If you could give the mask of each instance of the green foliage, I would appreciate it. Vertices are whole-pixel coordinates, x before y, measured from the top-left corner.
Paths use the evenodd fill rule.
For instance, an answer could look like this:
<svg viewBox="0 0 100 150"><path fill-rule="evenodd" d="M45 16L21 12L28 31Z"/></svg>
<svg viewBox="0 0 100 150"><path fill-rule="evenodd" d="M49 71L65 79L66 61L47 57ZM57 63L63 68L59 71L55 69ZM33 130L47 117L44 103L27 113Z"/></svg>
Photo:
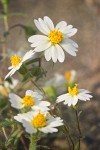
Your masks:
<svg viewBox="0 0 100 150"><path fill-rule="evenodd" d="M57 97L57 92L55 87L51 86L45 86L44 89L46 93L49 97L51 97L53 103L56 99Z"/></svg>
<svg viewBox="0 0 100 150"><path fill-rule="evenodd" d="M3 97L3 98L0 99L0 111L8 104L7 99Z"/></svg>
<svg viewBox="0 0 100 150"><path fill-rule="evenodd" d="M22 25L22 27L24 30L27 37L32 36L30 35L35 35L36 34L36 30L33 29L33 27L24 25Z"/></svg>
<svg viewBox="0 0 100 150"><path fill-rule="evenodd" d="M4 122L0 122L0 128L3 127L7 127L12 125L13 124L15 123L7 119L6 118Z"/></svg>
<svg viewBox="0 0 100 150"><path fill-rule="evenodd" d="M4 12L2 13L7 14L8 10L8 8L9 0L1 0L2 6L3 4Z"/></svg>
<svg viewBox="0 0 100 150"><path fill-rule="evenodd" d="M15 131L11 134L11 135L6 142L5 146L7 147L12 144L13 144L13 146L16 150L18 142L22 133L19 129Z"/></svg>

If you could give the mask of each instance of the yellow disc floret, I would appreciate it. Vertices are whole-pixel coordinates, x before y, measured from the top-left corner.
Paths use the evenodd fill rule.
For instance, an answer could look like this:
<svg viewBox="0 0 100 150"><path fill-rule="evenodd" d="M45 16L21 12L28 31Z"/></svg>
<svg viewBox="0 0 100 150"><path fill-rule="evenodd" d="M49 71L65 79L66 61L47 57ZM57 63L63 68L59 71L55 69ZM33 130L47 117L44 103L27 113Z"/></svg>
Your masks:
<svg viewBox="0 0 100 150"><path fill-rule="evenodd" d="M70 81L71 77L71 71L66 71L65 74L65 79L69 81Z"/></svg>
<svg viewBox="0 0 100 150"><path fill-rule="evenodd" d="M53 44L59 44L62 40L64 36L60 31L56 30L52 31L51 31L48 36L50 40Z"/></svg>
<svg viewBox="0 0 100 150"><path fill-rule="evenodd" d="M23 100L22 103L22 105L23 103L25 107L29 107L33 106L35 101L34 98L33 98L30 96L26 95L22 100Z"/></svg>
<svg viewBox="0 0 100 150"><path fill-rule="evenodd" d="M68 86L68 91L71 96L77 95L78 94L78 90L77 85L76 83L75 86L73 88L69 87Z"/></svg>
<svg viewBox="0 0 100 150"><path fill-rule="evenodd" d="M21 58L17 55L13 55L13 57L12 55L10 59L12 66L16 67L21 61Z"/></svg>
<svg viewBox="0 0 100 150"><path fill-rule="evenodd" d="M32 123L32 125L36 128L41 128L45 126L46 126L46 119L43 113L42 115L40 112L33 118Z"/></svg>

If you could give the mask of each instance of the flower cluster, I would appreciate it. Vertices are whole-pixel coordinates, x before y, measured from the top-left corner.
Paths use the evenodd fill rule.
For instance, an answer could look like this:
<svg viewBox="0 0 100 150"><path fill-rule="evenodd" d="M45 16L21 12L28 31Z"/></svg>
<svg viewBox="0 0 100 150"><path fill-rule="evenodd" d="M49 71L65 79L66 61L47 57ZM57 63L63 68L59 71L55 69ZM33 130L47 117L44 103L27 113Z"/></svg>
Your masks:
<svg viewBox="0 0 100 150"><path fill-rule="evenodd" d="M29 132L27 133L32 134L38 131L46 133L50 133L57 132L58 130L56 127L63 125L63 121L60 117L52 116L49 111L50 109L50 102L44 101L43 98L43 94L39 91L34 91L28 90L23 98L22 98L17 95L13 93L10 93L9 96L9 101L11 102L11 106L17 109L23 110L22 111L24 113L19 114L16 116L14 116L14 119L22 123L25 128L26 132ZM24 107L24 112L23 109Z"/></svg>
<svg viewBox="0 0 100 150"><path fill-rule="evenodd" d="M12 75L18 70L19 70L23 63L29 59L32 58L36 51L37 52L43 52L44 50L44 55L46 60L48 61L52 59L52 60L55 64L57 61L57 60L62 63L65 59L65 55L63 50L64 50L68 53L73 56L76 56L77 49L78 47L77 43L76 43L72 40L69 38L76 34L77 30L75 27L74 29L72 25L67 25L67 22L63 21L59 22L56 26L55 28L54 25L52 21L49 17L45 16L44 19L39 18L37 21L35 18L34 22L36 26L39 30L41 32L46 35L34 35L30 37L29 38L28 40L31 44L32 42L31 47L34 47L34 50L31 50L26 53L22 58L19 56L15 54L16 55L11 56L10 61L11 61L11 65L8 69L11 71L6 75L5 79Z"/></svg>
<svg viewBox="0 0 100 150"><path fill-rule="evenodd" d="M39 56L39 60L44 54L44 56L47 61L51 60L55 63L58 61L62 63L65 59L65 57L64 50L68 53L73 56L76 56L78 45L72 40L69 38L76 34L77 30L75 27L74 29L72 25L67 25L67 22L63 21L59 22L55 27L52 21L49 17L45 16L42 20L40 17L37 21L35 18L34 22L39 31L43 33L45 35L33 35L27 40L31 43L31 47L35 49L26 52L22 59L20 56L16 55L11 56L10 61L11 61L11 65L8 69L11 71L6 75L5 79L12 76L17 70L20 74L20 72L22 68L26 69L27 74L32 82L38 89L38 90L31 91L33 90L27 90L24 96L19 96L13 93L9 93L9 100L11 104L11 106L19 110L20 114L19 112L14 118L16 120L20 123L22 124L26 131L28 133L32 135L37 132L50 133L56 132L58 131L57 127L64 125L64 123L57 113L51 113L52 111L50 105L51 107L50 99L48 103L48 98L44 90L37 86L37 85L33 80L32 76L29 72L26 66L27 66L28 61L33 58L36 53L40 53L43 54ZM58 74L57 73L53 79L45 83L45 86L52 85L56 88L61 87L59 92L58 90L56 98L56 104L61 103L59 102L64 102L64 105L72 106L72 107L78 104L78 100L84 101L89 100L92 98L89 91L84 89L80 89L78 88L78 84L75 84L76 80L75 78L76 76L76 71L72 70L70 71L66 71L64 76ZM62 90L61 84L63 83L67 89L66 94L61 94ZM56 108L59 105L55 105ZM40 65L39 68L40 70Z"/></svg>

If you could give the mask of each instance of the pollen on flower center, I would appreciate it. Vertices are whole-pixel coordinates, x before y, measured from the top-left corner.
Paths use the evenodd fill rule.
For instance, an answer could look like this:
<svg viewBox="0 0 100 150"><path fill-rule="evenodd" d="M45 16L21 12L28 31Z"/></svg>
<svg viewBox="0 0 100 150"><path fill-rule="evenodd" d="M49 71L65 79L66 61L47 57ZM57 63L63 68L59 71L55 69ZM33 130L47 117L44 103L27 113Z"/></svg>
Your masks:
<svg viewBox="0 0 100 150"><path fill-rule="evenodd" d="M53 44L59 44L62 40L64 36L60 31L56 30L52 31L51 31L48 36L50 40Z"/></svg>
<svg viewBox="0 0 100 150"><path fill-rule="evenodd" d="M71 96L77 95L78 93L77 83L73 88L69 87L68 86L68 91Z"/></svg>
<svg viewBox="0 0 100 150"><path fill-rule="evenodd" d="M40 112L33 118L32 123L32 125L36 128L40 128L46 126L46 119L44 115L45 114L41 114Z"/></svg>
<svg viewBox="0 0 100 150"><path fill-rule="evenodd" d="M71 78L71 71L66 71L65 74L65 79L69 81Z"/></svg>
<svg viewBox="0 0 100 150"><path fill-rule="evenodd" d="M27 107L29 107L33 106L35 101L34 98L33 98L30 96L26 95L22 100L23 100L22 103L23 104Z"/></svg>
<svg viewBox="0 0 100 150"><path fill-rule="evenodd" d="M10 59L12 66L16 67L21 61L21 58L17 55L13 55L13 57L12 55Z"/></svg>

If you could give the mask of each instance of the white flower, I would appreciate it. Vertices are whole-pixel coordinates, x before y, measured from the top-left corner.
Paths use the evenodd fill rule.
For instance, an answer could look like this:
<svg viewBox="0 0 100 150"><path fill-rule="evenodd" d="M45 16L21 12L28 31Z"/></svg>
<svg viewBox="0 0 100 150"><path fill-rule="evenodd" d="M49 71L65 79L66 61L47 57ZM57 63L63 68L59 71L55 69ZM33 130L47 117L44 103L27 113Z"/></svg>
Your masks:
<svg viewBox="0 0 100 150"><path fill-rule="evenodd" d="M39 91L38 90L33 92L34 91L28 90L27 89L25 96L22 98L17 95L13 93L10 93L9 96L10 99L8 100L11 102L11 106L18 109L21 109L25 107L31 107L33 111L34 110L36 111L40 110L43 111L47 111L50 109L48 108L50 105L50 103L46 101L41 101L43 98L43 96L41 92Z"/></svg>
<svg viewBox="0 0 100 150"><path fill-rule="evenodd" d="M64 84L65 80L64 81L64 76L58 73L56 73L53 78L52 78L45 83L46 87L47 86L49 85L50 87L50 85L56 87L58 87Z"/></svg>
<svg viewBox="0 0 100 150"><path fill-rule="evenodd" d="M78 47L77 43L76 43L69 38L74 35L77 31L78 30L71 25L66 25L68 24L64 21L59 22L56 26L55 28L54 25L52 21L49 17L45 16L43 20L40 17L37 21L35 18L34 22L36 26L39 30L40 31L46 35L35 35L31 36L28 40L31 44L31 47L35 47L34 51L36 52L40 52L44 51L45 58L48 62L51 58L55 64L56 61L57 63L57 59L59 62L63 62L65 58L65 55L63 49L71 55L74 56L76 56L76 52Z"/></svg>
<svg viewBox="0 0 100 150"><path fill-rule="evenodd" d="M71 82L75 81L76 73L76 71L74 70L70 70L72 71L66 71L65 74L65 79L70 82Z"/></svg>
<svg viewBox="0 0 100 150"><path fill-rule="evenodd" d="M64 101L65 106L67 103L69 107L70 106L73 105L73 106L77 104L78 100L86 101L87 100L91 100L89 99L93 97L88 93L91 93L87 90L83 89L78 89L77 84L73 87L74 88L68 87L68 93L66 94L61 95L58 97L56 102L58 103Z"/></svg>
<svg viewBox="0 0 100 150"><path fill-rule="evenodd" d="M15 88L18 83L18 80L13 78L11 79L12 83L7 82L9 81L4 81L0 86L0 93L3 95L7 96L9 94L7 93L11 91L10 90Z"/></svg>
<svg viewBox="0 0 100 150"><path fill-rule="evenodd" d="M13 75L16 71L20 69L20 68L24 62L32 57L35 53L36 52L34 52L31 50L27 52L23 57L24 58L20 58L18 55L14 55L10 58L11 62L12 65L8 68L10 71L6 76L5 79L8 78L8 77Z"/></svg>
<svg viewBox="0 0 100 150"><path fill-rule="evenodd" d="M48 113L46 111L46 113L36 112L30 111L30 112L22 114L19 114L13 118L16 119L18 121L22 123L25 128L26 132L30 134L37 133L35 132L40 131L44 133L51 133L56 132L59 130L55 127L58 127L62 125L63 125L63 119L62 121L60 117L55 117L55 118Z"/></svg>

